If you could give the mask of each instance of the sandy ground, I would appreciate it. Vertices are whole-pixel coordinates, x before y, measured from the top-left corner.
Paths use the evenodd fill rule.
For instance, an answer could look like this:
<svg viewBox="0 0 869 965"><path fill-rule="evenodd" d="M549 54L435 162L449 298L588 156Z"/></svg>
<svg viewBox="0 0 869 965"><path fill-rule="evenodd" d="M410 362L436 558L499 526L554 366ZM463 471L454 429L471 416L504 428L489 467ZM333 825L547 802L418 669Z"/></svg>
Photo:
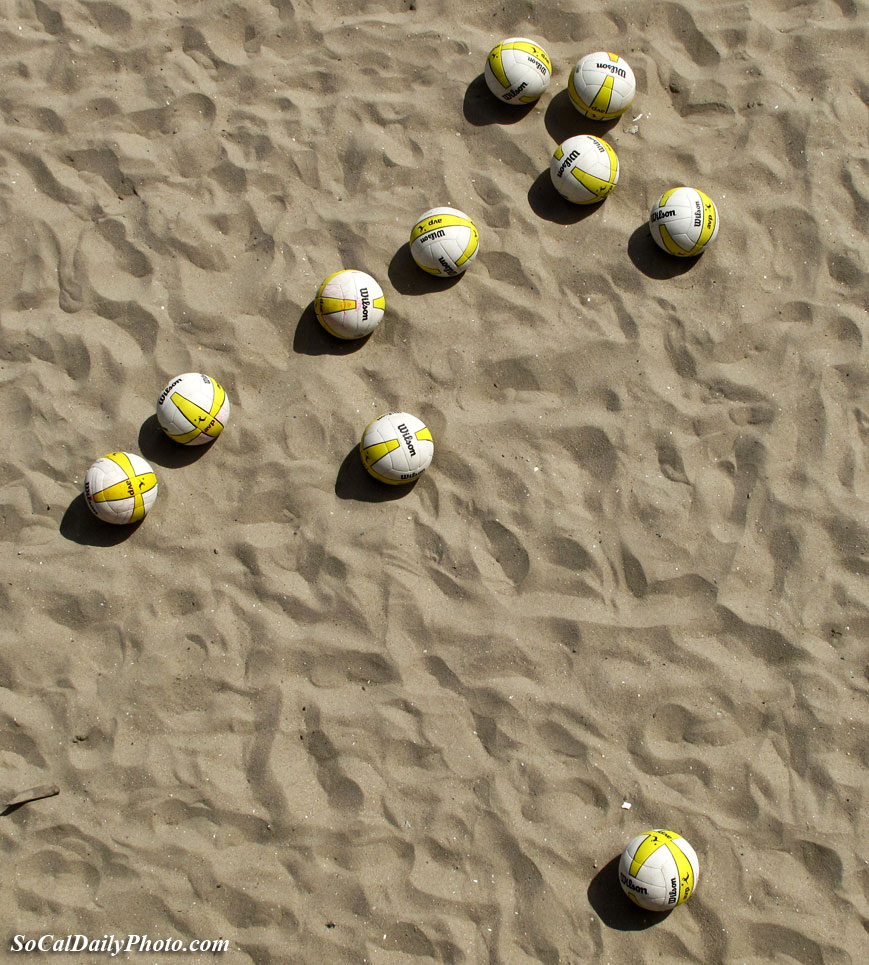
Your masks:
<svg viewBox="0 0 869 965"><path fill-rule="evenodd" d="M863 962L869 938L866 795L869 530L867 351L867 5L851 0L632 3L291 0L221 2L0 0L0 414L2 418L2 646L0 650L0 792L56 782L60 794L4 812L0 827L3 960L11 960L14 935L228 939L227 963L332 963ZM638 913L618 891L612 863L630 837L651 826L681 830L701 856L700 886L687 904L666 917ZM160 495L146 522L131 531L92 521L79 492L89 462L114 448L141 452L158 472ZM413 489L396 491L365 477L355 447L368 420L394 407L420 415L435 434L435 463ZM173 374L206 371L226 385L234 407L228 428L212 448L190 452L162 439L153 414L157 394ZM320 330L310 306L320 280L342 266L370 271L387 294L385 321L363 345L339 343ZM413 265L405 242L418 214L443 203L464 209L480 226L481 255L456 284L430 279ZM661 191L684 182L708 192L723 223L715 246L692 262L669 258L652 245L645 217ZM550 187L547 162L557 142L579 132L604 134L621 158L621 182L602 206L571 208ZM598 49L617 50L634 66L639 90L629 115L603 126L581 119L566 97L567 74L580 55ZM480 76L491 45L516 34L541 42L555 64L551 89L529 110L497 105Z"/></svg>

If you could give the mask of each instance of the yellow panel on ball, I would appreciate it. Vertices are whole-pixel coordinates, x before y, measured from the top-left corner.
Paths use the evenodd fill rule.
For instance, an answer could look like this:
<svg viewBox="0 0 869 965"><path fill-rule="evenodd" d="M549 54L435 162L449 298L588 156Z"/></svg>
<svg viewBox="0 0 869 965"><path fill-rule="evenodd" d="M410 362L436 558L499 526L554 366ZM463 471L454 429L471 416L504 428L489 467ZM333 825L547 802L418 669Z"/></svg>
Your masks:
<svg viewBox="0 0 869 965"><path fill-rule="evenodd" d="M568 77L568 93L575 108L582 114L592 120L610 120L623 114L633 102L636 90L636 79L630 66L620 55L606 51L596 51L581 58Z"/></svg>
<svg viewBox="0 0 869 965"><path fill-rule="evenodd" d="M94 462L87 471L83 487L86 503L93 514L102 520L114 524L127 524L141 521L154 503L158 490L156 475L148 462L137 454L119 451L107 454Z"/></svg>
<svg viewBox="0 0 869 965"><path fill-rule="evenodd" d="M360 456L367 471L378 480L391 485L407 484L418 478L430 465L434 452L434 441L429 428L418 417L406 412L389 412L375 419L364 430L360 443Z"/></svg>
<svg viewBox="0 0 869 965"><path fill-rule="evenodd" d="M489 53L484 70L484 78L488 88L498 99L506 103L523 105L536 101L549 86L552 69L551 61L543 48L526 38L514 37L500 42Z"/></svg>
<svg viewBox="0 0 869 965"><path fill-rule="evenodd" d="M692 257L700 254L717 238L719 219L717 208L709 196L698 189L684 186L680 186L664 192L651 208L649 219L650 232L657 245L670 254L680 257Z"/></svg>
<svg viewBox="0 0 869 965"><path fill-rule="evenodd" d="M634 903L647 910L668 911L687 900L694 890L699 876L699 862L695 850L682 835L666 829L655 829L636 836L626 845L619 862L619 882L624 892Z"/></svg>
<svg viewBox="0 0 869 965"><path fill-rule="evenodd" d="M411 255L418 266L430 274L445 277L454 277L464 272L477 256L479 245L479 234L475 224L467 214L455 208L444 206L431 209L423 214L412 227L409 242Z"/></svg>
<svg viewBox="0 0 869 965"><path fill-rule="evenodd" d="M550 164L551 182L563 197L575 204L595 204L607 197L617 183L619 176L619 162L614 150L607 142L593 135L577 135L564 141L554 152Z"/></svg>
<svg viewBox="0 0 869 965"><path fill-rule="evenodd" d="M371 275L356 269L343 269L330 274L321 284L314 301L315 314L323 327L331 334L342 339L349 340L362 338L370 334L382 320L385 309L385 299L381 286Z"/></svg>
<svg viewBox="0 0 869 965"><path fill-rule="evenodd" d="M170 380L157 399L157 416L160 426L168 437L179 444L197 446L212 442L221 434L229 418L230 403L224 387L214 379L202 373L188 372L177 376Z"/></svg>

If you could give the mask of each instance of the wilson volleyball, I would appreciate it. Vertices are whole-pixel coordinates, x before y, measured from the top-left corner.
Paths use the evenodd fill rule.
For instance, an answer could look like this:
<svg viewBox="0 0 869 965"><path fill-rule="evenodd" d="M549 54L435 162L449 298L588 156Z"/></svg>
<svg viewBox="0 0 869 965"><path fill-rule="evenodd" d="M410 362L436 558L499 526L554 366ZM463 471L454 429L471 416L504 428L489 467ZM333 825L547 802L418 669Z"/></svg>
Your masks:
<svg viewBox="0 0 869 965"><path fill-rule="evenodd" d="M479 242L479 235L475 224L463 211L450 207L437 207L425 212L414 225L410 237L410 252L416 264L425 271L436 276L456 276L464 272L477 256Z"/></svg>
<svg viewBox="0 0 869 965"><path fill-rule="evenodd" d="M88 507L101 520L115 524L137 523L147 514L157 497L158 487L156 476L150 464L137 454L118 451L110 453L96 460L88 469L85 477L83 490Z"/></svg>
<svg viewBox="0 0 869 965"><path fill-rule="evenodd" d="M699 862L695 851L685 838L673 831L657 829L639 835L631 840L622 853L619 864L619 880L622 888L631 900L644 909L656 911L667 911L686 901L693 892L699 877Z"/></svg>
<svg viewBox="0 0 869 965"><path fill-rule="evenodd" d="M160 393L157 402L157 417L160 425L166 435L175 442L186 445L200 445L211 442L223 431L230 413L230 402L223 387L215 380L201 373L184 373L173 378Z"/></svg>
<svg viewBox="0 0 869 965"><path fill-rule="evenodd" d="M717 236L719 224L718 211L713 201L703 192L694 188L682 186L667 190L652 207L649 219L651 234L657 244L664 250L674 255L684 257L699 255Z"/></svg>
<svg viewBox="0 0 869 965"><path fill-rule="evenodd" d="M334 336L347 340L362 338L370 334L382 319L385 308L384 294L379 284L372 276L356 269L345 269L329 275L321 284L314 302L315 313L322 326Z"/></svg>
<svg viewBox="0 0 869 965"><path fill-rule="evenodd" d="M363 464L369 473L380 481L394 485L407 484L418 478L430 465L434 452L434 443L430 430L420 419L406 412L391 412L377 418L366 427L360 443L360 453Z"/></svg>
<svg viewBox="0 0 869 965"><path fill-rule="evenodd" d="M553 153L550 164L551 179L555 187L567 200L577 204L589 204L601 201L611 192L619 177L619 163L613 148L600 138L592 135L579 135L567 139Z"/></svg>
<svg viewBox="0 0 869 965"><path fill-rule="evenodd" d="M536 101L549 86L552 69L551 61L543 49L527 38L516 37L503 40L490 51L484 70L484 77L489 90L503 102L515 104L527 104Z"/></svg>
<svg viewBox="0 0 869 965"><path fill-rule="evenodd" d="M568 78L568 92L574 107L583 115L594 120L610 120L623 114L632 103L636 90L635 76L629 64L617 54L603 51L599 51L581 57Z"/></svg>

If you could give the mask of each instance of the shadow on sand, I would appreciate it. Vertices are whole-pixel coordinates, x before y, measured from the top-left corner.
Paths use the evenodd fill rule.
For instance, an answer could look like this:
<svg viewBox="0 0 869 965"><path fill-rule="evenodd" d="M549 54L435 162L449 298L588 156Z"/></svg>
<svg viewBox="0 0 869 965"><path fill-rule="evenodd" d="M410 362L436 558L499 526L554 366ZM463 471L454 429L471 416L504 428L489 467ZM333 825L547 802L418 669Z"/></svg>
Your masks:
<svg viewBox="0 0 869 965"><path fill-rule="evenodd" d="M432 275L423 270L415 263L411 254L409 243L405 243L395 254L391 259L388 270L388 275L391 283L398 293L409 295L428 295L451 288L462 278L462 274L451 277L444 277Z"/></svg>
<svg viewBox="0 0 869 965"><path fill-rule="evenodd" d="M591 216L606 200L589 204L574 204L562 197L553 185L548 168L536 178L528 192L528 203L532 210L538 217L557 224L566 225L576 224Z"/></svg>
<svg viewBox="0 0 869 965"><path fill-rule="evenodd" d="M368 502L383 502L394 501L401 498L415 488L418 479L402 485L390 485L374 479L366 470L361 461L359 446L355 445L344 459L337 475L335 486L335 493L340 499Z"/></svg>
<svg viewBox="0 0 869 965"><path fill-rule="evenodd" d="M647 911L632 903L624 893L618 881L618 867L621 856L617 856L599 871L592 880L587 890L589 903L604 925L610 928L623 931L638 931L647 929L663 922L671 912L659 912Z"/></svg>
<svg viewBox="0 0 869 965"><path fill-rule="evenodd" d="M81 545L105 547L115 546L129 539L138 529L142 522L122 525L105 522L95 517L88 507L84 494L80 493L72 501L65 512L59 526L60 533L64 538Z"/></svg>
<svg viewBox="0 0 869 965"><path fill-rule="evenodd" d="M463 112L466 120L474 126L485 126L495 124L506 125L516 123L526 117L529 112L534 109L536 102L528 104L510 104L497 99L488 88L482 72L471 82L466 90L463 103Z"/></svg>
<svg viewBox="0 0 869 965"><path fill-rule="evenodd" d="M635 267L648 277L655 279L670 279L686 273L694 266L702 255L694 257L682 257L671 255L661 249L652 238L648 223L644 223L633 232L628 242L628 254Z"/></svg>
<svg viewBox="0 0 869 965"><path fill-rule="evenodd" d="M156 414L152 414L145 420L140 428L138 438L139 451L150 462L164 468L181 468L195 463L213 446L214 442L193 446L188 446L175 442L168 438L161 428Z"/></svg>
<svg viewBox="0 0 869 965"><path fill-rule="evenodd" d="M301 315L294 335L293 348L296 353L315 356L329 354L339 356L349 355L357 351L367 343L371 333L357 339L343 339L332 335L326 331L317 318L313 299L306 307Z"/></svg>

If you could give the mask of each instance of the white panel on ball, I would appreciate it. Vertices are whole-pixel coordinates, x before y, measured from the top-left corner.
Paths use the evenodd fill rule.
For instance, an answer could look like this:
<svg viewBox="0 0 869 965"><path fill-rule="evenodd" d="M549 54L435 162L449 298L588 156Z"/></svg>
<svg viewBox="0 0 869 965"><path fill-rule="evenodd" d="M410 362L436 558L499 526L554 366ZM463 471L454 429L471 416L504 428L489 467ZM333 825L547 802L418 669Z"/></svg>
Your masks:
<svg viewBox="0 0 869 965"><path fill-rule="evenodd" d="M651 208L649 219L650 231L656 243L664 250L676 256L687 257L699 255L717 238L719 223L718 211L713 201L703 192L695 188L680 186L666 191Z"/></svg>
<svg viewBox="0 0 869 965"><path fill-rule="evenodd" d="M477 256L479 244L479 234L473 221L463 211L445 206L429 209L417 220L410 234L410 252L416 264L425 271L435 276L452 277L464 272Z"/></svg>
<svg viewBox="0 0 869 965"><path fill-rule="evenodd" d="M549 86L552 69L551 61L543 48L526 38L514 37L503 40L490 51L484 70L485 81L490 91L500 100L507 103L523 105L536 101Z"/></svg>
<svg viewBox="0 0 869 965"><path fill-rule="evenodd" d="M344 269L329 275L320 286L314 301L315 314L322 325L330 334L345 340L362 338L371 333L382 320L385 308L385 299L381 286L372 276L360 270Z"/></svg>
<svg viewBox="0 0 869 965"><path fill-rule="evenodd" d="M568 92L574 107L583 115L594 120L610 120L623 114L632 103L636 90L635 76L629 64L617 54L605 51L597 51L582 57L575 66L568 79Z"/></svg>
<svg viewBox="0 0 869 965"><path fill-rule="evenodd" d="M619 882L624 892L634 903L647 910L667 911L686 901L695 889L699 876L699 862L694 848L678 833L662 829L655 829L636 836L626 846L619 860Z"/></svg>
<svg viewBox="0 0 869 965"><path fill-rule="evenodd" d="M186 445L200 445L211 442L223 431L229 417L230 403L224 388L214 379L201 373L190 372L181 374L170 380L157 399L157 418L165 434L174 441Z"/></svg>
<svg viewBox="0 0 869 965"><path fill-rule="evenodd" d="M83 489L87 505L94 515L106 522L117 524L135 523L143 519L155 501L158 491L156 475L148 462L137 454L117 450L98 459L87 469Z"/></svg>
<svg viewBox="0 0 869 965"><path fill-rule="evenodd" d="M363 464L368 472L380 481L394 485L409 483L419 477L430 465L434 452L434 442L430 431L423 421L408 412L392 412L383 415L372 421L364 430L360 444L360 453Z"/></svg>
<svg viewBox="0 0 869 965"><path fill-rule="evenodd" d="M619 163L615 152L608 143L593 135L578 135L565 140L553 153L550 163L550 173L553 185L567 200L577 204L589 204L601 201L611 192L619 177Z"/></svg>

